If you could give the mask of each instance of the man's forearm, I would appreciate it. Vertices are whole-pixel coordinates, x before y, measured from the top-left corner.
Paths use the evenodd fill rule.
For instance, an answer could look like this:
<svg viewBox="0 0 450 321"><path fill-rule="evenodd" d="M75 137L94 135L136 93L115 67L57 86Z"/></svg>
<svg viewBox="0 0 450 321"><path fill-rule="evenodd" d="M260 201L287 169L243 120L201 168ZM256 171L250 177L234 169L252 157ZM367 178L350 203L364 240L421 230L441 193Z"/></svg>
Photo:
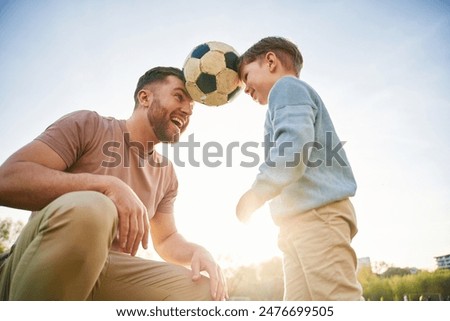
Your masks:
<svg viewBox="0 0 450 321"><path fill-rule="evenodd" d="M79 174L73 174L51 169L35 163L29 162L15 162L15 163L0 167L0 205L27 210L39 210L58 197L68 192L84 190L90 190L102 192L103 187L107 182L108 177L99 175L81 173Z"/></svg>
<svg viewBox="0 0 450 321"><path fill-rule="evenodd" d="M205 250L204 248L197 244L186 241L182 235L177 232L171 235L161 243L154 246L157 252L165 261L181 265L190 265L193 255L196 250Z"/></svg>

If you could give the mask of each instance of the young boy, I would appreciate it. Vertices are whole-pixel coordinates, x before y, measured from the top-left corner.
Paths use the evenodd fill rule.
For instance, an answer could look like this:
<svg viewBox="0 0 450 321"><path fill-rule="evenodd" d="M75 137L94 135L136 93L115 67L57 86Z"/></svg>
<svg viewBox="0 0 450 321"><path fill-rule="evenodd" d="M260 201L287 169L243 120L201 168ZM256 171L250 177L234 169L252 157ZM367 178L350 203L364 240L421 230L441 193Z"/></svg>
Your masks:
<svg viewBox="0 0 450 321"><path fill-rule="evenodd" d="M237 217L242 221L247 221L253 212L259 208L267 201L271 200L270 207L273 220L280 227L278 244L283 254L285 285L284 300L362 300L362 289L356 278L357 257L350 244L357 231L355 213L349 198L355 194L356 184L352 171L326 108L318 94L306 83L298 79L304 61L296 45L286 39L278 37L267 37L256 43L240 57L239 68L240 77L246 86L245 92L262 105L269 104L264 127L266 148L265 162L261 165L254 184L240 199L236 209Z"/></svg>

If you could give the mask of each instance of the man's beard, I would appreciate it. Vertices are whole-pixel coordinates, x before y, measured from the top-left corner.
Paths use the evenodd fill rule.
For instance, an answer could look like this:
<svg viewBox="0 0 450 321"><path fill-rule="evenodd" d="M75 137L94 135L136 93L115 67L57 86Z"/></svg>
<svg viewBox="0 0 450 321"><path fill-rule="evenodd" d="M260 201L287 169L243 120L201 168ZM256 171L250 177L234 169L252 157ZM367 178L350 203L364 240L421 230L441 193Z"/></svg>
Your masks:
<svg viewBox="0 0 450 321"><path fill-rule="evenodd" d="M148 118L151 125L157 138L160 142L167 143L175 143L179 141L181 130L175 133L171 133L171 129L170 128L172 124L169 116L166 109L161 106L159 99L155 97L150 107L149 106Z"/></svg>

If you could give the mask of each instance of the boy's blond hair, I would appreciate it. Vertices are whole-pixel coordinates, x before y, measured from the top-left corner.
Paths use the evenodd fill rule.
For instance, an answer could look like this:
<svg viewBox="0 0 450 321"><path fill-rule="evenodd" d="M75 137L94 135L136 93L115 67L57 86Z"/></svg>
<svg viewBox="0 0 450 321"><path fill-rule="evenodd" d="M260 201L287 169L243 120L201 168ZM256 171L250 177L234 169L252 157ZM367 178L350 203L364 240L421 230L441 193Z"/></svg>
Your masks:
<svg viewBox="0 0 450 321"><path fill-rule="evenodd" d="M266 37L257 42L244 53L239 59L239 71L242 65L250 63L260 58L269 52L274 52L284 67L295 72L298 78L303 64L303 58L297 46L287 39L280 37Z"/></svg>

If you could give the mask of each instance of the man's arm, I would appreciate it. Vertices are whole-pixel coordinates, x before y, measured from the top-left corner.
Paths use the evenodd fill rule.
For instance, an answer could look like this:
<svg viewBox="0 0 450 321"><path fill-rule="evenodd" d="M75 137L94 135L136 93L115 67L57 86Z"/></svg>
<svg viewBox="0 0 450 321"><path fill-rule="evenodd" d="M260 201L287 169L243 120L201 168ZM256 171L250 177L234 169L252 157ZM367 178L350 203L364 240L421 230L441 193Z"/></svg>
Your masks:
<svg viewBox="0 0 450 321"><path fill-rule="evenodd" d="M211 254L205 249L199 245L186 241L182 235L177 231L173 214L157 212L150 221L151 231L151 235L155 249L160 256L165 260L172 263L183 265L190 265L193 272L193 281L200 279L200 272L205 270L208 274L210 279L212 297L216 300L223 300L228 298L225 279L221 269L214 260Z"/></svg>
<svg viewBox="0 0 450 321"><path fill-rule="evenodd" d="M28 210L39 210L58 197L68 192L80 190L100 190L102 182L91 174L72 174L63 172L67 166L61 157L48 146L42 142L38 141L34 141L19 150L6 160L0 167L0 205Z"/></svg>
<svg viewBox="0 0 450 321"><path fill-rule="evenodd" d="M0 168L0 205L28 210L39 210L58 197L69 192L87 190L95 191L105 194L115 203L119 216L119 236L121 246L127 253L136 254L140 241L146 249L148 237L148 222L146 208L129 186L116 177L86 173L67 173L63 171L68 167L63 160L56 152L43 142L35 140L13 154Z"/></svg>

